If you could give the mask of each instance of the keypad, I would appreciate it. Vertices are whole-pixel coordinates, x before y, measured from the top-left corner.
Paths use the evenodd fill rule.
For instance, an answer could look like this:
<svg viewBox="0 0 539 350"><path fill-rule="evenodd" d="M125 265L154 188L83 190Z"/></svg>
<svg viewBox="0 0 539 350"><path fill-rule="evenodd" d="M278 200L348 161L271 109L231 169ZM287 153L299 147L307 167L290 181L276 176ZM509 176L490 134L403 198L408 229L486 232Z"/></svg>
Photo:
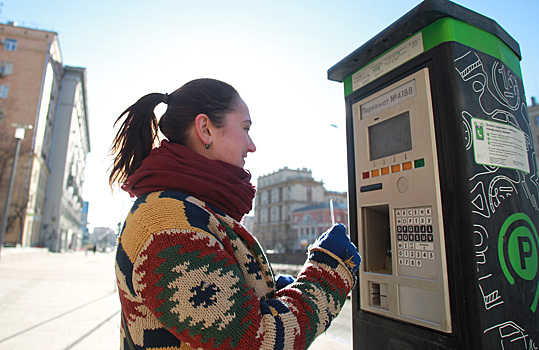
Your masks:
<svg viewBox="0 0 539 350"><path fill-rule="evenodd" d="M432 212L432 207L426 207L403 208L395 210L397 238L397 246L398 264L402 266L406 266L422 268L427 261L435 259L434 246L434 238Z"/></svg>

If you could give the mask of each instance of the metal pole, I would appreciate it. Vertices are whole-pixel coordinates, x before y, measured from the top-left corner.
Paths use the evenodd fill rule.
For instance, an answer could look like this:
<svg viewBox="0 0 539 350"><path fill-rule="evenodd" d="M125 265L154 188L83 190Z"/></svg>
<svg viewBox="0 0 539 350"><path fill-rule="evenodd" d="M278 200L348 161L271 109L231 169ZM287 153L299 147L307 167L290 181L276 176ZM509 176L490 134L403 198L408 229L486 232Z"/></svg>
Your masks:
<svg viewBox="0 0 539 350"><path fill-rule="evenodd" d="M2 225L0 237L0 250L4 243L4 239L6 232L7 225L10 207L11 205L11 197L14 185L16 171L19 155L21 142L22 138L16 138L15 156L14 157L9 186L5 204L4 213L2 219Z"/></svg>

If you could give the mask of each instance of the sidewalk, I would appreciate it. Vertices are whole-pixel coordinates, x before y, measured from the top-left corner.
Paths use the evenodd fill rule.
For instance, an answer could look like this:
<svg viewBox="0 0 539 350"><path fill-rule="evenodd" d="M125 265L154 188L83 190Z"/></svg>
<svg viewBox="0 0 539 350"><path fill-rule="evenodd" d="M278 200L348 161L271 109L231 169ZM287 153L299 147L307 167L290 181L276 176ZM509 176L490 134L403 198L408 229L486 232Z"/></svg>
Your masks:
<svg viewBox="0 0 539 350"><path fill-rule="evenodd" d="M78 350L115 350L119 349L120 307L115 284L114 267L114 253L90 253L78 252L58 254L53 253L39 254L22 261L5 259L0 260L0 350L28 350L32 349L63 350L71 349ZM351 349L350 340L335 336L330 332L320 336L309 349L316 350L336 349L343 350ZM333 323L338 323L339 316ZM349 312L349 308L342 311ZM338 328L338 324L333 325Z"/></svg>

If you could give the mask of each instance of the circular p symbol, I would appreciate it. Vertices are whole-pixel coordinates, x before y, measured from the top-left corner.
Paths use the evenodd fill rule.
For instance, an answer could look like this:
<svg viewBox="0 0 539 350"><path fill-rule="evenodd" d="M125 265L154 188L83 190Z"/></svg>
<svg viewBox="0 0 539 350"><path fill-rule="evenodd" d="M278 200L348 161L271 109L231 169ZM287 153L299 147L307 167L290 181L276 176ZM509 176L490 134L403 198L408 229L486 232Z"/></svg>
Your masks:
<svg viewBox="0 0 539 350"><path fill-rule="evenodd" d="M522 278L529 281L534 279L538 270L538 251L537 246L530 230L524 226L519 226L512 231L509 237L508 246L508 254L511 265L517 274Z"/></svg>
<svg viewBox="0 0 539 350"><path fill-rule="evenodd" d="M514 272L521 278L528 281L534 280L537 274L539 266L539 237L536 229L531 219L525 213L517 213L510 216L504 223L500 231L498 245L498 252L500 264L503 272L509 283L514 284L515 281L508 268L504 254L504 243L507 242L507 254L510 265ZM534 313L536 310L539 298L539 285L538 283L536 294L533 302L530 308Z"/></svg>

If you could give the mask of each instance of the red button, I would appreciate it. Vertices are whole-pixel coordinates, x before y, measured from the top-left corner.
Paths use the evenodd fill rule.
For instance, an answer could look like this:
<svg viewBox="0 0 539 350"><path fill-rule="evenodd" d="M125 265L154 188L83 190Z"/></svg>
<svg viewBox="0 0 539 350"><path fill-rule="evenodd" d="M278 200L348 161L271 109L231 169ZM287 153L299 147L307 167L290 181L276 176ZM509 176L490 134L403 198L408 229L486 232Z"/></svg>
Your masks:
<svg viewBox="0 0 539 350"><path fill-rule="evenodd" d="M364 172L363 175L363 179L368 179L370 176L370 172Z"/></svg>

